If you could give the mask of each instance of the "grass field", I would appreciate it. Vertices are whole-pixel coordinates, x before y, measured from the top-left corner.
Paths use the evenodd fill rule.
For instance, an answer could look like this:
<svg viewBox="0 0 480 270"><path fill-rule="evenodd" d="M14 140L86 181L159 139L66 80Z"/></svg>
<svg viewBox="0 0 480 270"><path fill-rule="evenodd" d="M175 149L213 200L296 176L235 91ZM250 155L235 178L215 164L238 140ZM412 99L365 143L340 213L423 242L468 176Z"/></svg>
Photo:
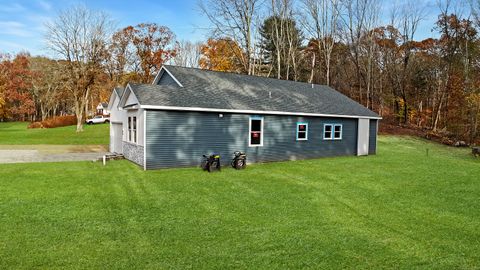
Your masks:
<svg viewBox="0 0 480 270"><path fill-rule="evenodd" d="M253 165L242 171L226 169L219 173L207 174L196 168L144 171L127 161L112 161L105 167L92 162L0 165L0 269L72 269L85 268L98 269L139 268L162 269L208 268L291 269L311 268L338 269L480 269L480 162L468 155L468 149L455 149L406 137L380 136L377 156L347 157Z"/></svg>
<svg viewBox="0 0 480 270"><path fill-rule="evenodd" d="M109 124L87 125L84 126L84 132L76 133L76 126L71 126L48 129L27 129L28 123L24 122L0 122L0 145L22 145L51 144L60 145L107 145L109 142Z"/></svg>

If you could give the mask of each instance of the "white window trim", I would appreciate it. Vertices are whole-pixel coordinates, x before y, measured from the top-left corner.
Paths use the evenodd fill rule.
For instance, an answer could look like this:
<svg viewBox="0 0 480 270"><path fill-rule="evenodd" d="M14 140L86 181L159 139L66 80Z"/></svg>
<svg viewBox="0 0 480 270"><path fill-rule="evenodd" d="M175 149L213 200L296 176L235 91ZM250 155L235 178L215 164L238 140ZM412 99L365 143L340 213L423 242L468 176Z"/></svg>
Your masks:
<svg viewBox="0 0 480 270"><path fill-rule="evenodd" d="M299 141L307 141L308 139L308 137L309 127L307 122L297 122L296 129L296 140ZM305 138L299 138L299 127L300 125L304 125L306 126L305 133Z"/></svg>
<svg viewBox="0 0 480 270"><path fill-rule="evenodd" d="M342 140L343 136L343 125L341 124L334 124L333 126L332 137L333 135L333 140ZM335 138L335 127L340 127L340 136L339 138Z"/></svg>
<svg viewBox="0 0 480 270"><path fill-rule="evenodd" d="M249 125L248 142L248 146L251 147L259 147L263 146L264 136L264 117L255 116L251 116L250 118L249 116ZM251 131L252 124L252 120L260 120L261 122L261 129L260 134L261 132L260 144L256 144L252 145L251 140L251 135L252 129Z"/></svg>
<svg viewBox="0 0 480 270"><path fill-rule="evenodd" d="M334 125L332 124L324 124L323 131L323 140L332 140L334 135L333 136L334 129ZM331 136L329 137L325 137L326 130L326 126L331 126Z"/></svg>
<svg viewBox="0 0 480 270"><path fill-rule="evenodd" d="M132 131L134 131L134 136L131 136L135 139L131 142L138 145L138 130L137 128L138 120L137 116L133 116L132 119ZM133 124L133 120L135 117L135 124Z"/></svg>

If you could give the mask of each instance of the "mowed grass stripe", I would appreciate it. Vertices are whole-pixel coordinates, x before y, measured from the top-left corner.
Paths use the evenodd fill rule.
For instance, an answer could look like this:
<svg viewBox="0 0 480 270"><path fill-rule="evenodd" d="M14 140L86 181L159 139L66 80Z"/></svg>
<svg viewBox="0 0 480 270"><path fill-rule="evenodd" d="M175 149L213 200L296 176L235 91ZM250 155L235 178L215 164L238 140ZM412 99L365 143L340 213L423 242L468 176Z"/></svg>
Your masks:
<svg viewBox="0 0 480 270"><path fill-rule="evenodd" d="M28 123L24 122L0 122L0 145L109 145L109 124L84 125L84 131L79 133L76 132L76 126L70 126L45 129L27 129Z"/></svg>
<svg viewBox="0 0 480 270"><path fill-rule="evenodd" d="M112 161L106 167L90 162L0 165L0 229L0 268L82 269L87 268L163 268L182 269L187 268L214 269L237 268L274 269L296 268L399 269L475 269L480 267L480 184L478 177L480 162L471 157L468 149L456 149L409 137L380 136L377 156L359 157L344 157L250 165L244 172L226 169L219 173L207 174L196 168L145 171L128 161Z"/></svg>

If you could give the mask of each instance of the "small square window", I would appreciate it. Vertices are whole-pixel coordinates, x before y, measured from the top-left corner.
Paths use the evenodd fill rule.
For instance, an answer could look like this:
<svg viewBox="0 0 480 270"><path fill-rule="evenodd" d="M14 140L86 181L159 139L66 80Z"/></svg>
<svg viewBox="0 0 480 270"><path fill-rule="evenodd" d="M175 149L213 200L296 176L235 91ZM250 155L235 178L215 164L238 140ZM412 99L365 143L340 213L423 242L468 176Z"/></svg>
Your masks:
<svg viewBox="0 0 480 270"><path fill-rule="evenodd" d="M297 123L297 132L296 139L299 140L308 140L308 123Z"/></svg>

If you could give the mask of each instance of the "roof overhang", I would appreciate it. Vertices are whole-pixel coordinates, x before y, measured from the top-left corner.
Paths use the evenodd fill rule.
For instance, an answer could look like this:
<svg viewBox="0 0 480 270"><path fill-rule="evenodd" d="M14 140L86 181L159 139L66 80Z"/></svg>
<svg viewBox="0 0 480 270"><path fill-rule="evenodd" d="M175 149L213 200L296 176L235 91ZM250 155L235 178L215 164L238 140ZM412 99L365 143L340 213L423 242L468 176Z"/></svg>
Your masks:
<svg viewBox="0 0 480 270"><path fill-rule="evenodd" d="M251 110L246 110L224 109L207 108L195 107L183 107L167 106L145 105L138 106L143 109L158 110L186 111L193 112L205 112L228 113L246 114L275 115L303 116L322 117L350 118L361 119L370 119L379 120L383 117L367 116L348 115L328 114L311 113L295 112L271 111Z"/></svg>
<svg viewBox="0 0 480 270"><path fill-rule="evenodd" d="M114 88L110 96L109 101L107 108L109 110L111 110L113 106L115 98L119 98L115 89L116 88Z"/></svg>
<svg viewBox="0 0 480 270"><path fill-rule="evenodd" d="M126 86L122 96L118 104L118 109L122 109L127 108L125 107L131 108L135 105L138 109L140 105L138 99L132 89L129 83L127 86ZM128 99L130 95L132 95L134 96L136 101L138 101L134 104L129 104L126 106L127 99Z"/></svg>

